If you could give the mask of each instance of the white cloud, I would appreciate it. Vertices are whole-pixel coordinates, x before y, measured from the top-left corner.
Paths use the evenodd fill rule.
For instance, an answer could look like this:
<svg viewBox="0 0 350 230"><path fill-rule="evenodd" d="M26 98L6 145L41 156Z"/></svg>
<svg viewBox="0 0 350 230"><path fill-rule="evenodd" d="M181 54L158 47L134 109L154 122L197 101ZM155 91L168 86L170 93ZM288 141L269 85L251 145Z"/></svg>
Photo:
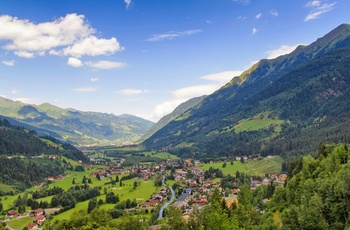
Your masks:
<svg viewBox="0 0 350 230"><path fill-rule="evenodd" d="M256 19L260 19L262 15L262 13L260 13L255 16Z"/></svg>
<svg viewBox="0 0 350 230"><path fill-rule="evenodd" d="M277 17L279 14L280 13L276 10L274 9L273 8L270 12L271 15Z"/></svg>
<svg viewBox="0 0 350 230"><path fill-rule="evenodd" d="M220 83L224 84L228 82L234 78L235 76L239 76L243 71L226 71L218 73L217 73L204 76L200 77L202 79L210 80L219 82Z"/></svg>
<svg viewBox="0 0 350 230"><path fill-rule="evenodd" d="M127 95L137 95L141 94L148 93L148 90L132 89L123 89L115 92L118 94Z"/></svg>
<svg viewBox="0 0 350 230"><path fill-rule="evenodd" d="M258 29L254 28L252 30L252 35L256 34L257 30Z"/></svg>
<svg viewBox="0 0 350 230"><path fill-rule="evenodd" d="M266 53L268 56L267 55L267 59L273 59L277 57L285 54L289 54L290 53L296 49L298 45L291 46L283 45L282 46L275 50L271 50L266 52Z"/></svg>
<svg viewBox="0 0 350 230"><path fill-rule="evenodd" d="M87 88L77 88L73 89L73 91L78 92L93 92L97 90L97 89L93 87L89 87Z"/></svg>
<svg viewBox="0 0 350 230"><path fill-rule="evenodd" d="M96 62L86 62L85 64L90 67L98 69L107 69L122 68L126 67L126 64L124 63L119 62L105 61L100 61Z"/></svg>
<svg viewBox="0 0 350 230"><path fill-rule="evenodd" d="M26 19L20 19L7 15L0 16L0 41L5 41L6 43L2 48L6 50L13 50L17 56L24 57L35 57L34 52L38 55L45 55L45 51L49 51L49 54L54 55L70 55L76 57L80 57L84 55L96 56L97 55L108 55L123 50L116 38L105 39L103 38L98 38L95 36L96 32L87 22L84 15L79 15L72 13L50 22L34 23Z"/></svg>
<svg viewBox="0 0 350 230"><path fill-rule="evenodd" d="M64 49L63 52L64 55L70 55L76 57L80 57L84 55L94 56L103 55L113 54L118 51L122 51L124 49L120 45L116 38L106 39L100 39L94 36L93 36L86 38L75 43L75 44Z"/></svg>
<svg viewBox="0 0 350 230"><path fill-rule="evenodd" d="M39 99L37 98L15 98L12 100L17 101L21 101L22 103L31 104L39 104Z"/></svg>
<svg viewBox="0 0 350 230"><path fill-rule="evenodd" d="M206 24L212 24L214 23L210 20L206 20L206 22L205 20Z"/></svg>
<svg viewBox="0 0 350 230"><path fill-rule="evenodd" d="M14 88L11 92L12 95L19 94L21 92L19 90L15 89Z"/></svg>
<svg viewBox="0 0 350 230"><path fill-rule="evenodd" d="M330 11L333 10L336 3L336 2L331 3L327 3L323 4L322 3L321 1L309 1L305 6L305 7L311 8L311 10L304 20L306 22L310 20L316 19L320 17L320 15L321 15Z"/></svg>
<svg viewBox="0 0 350 230"><path fill-rule="evenodd" d="M67 64L74 67L79 67L83 66L83 63L81 62L82 61L76 58L70 57L69 59L68 57L68 61Z"/></svg>
<svg viewBox="0 0 350 230"><path fill-rule="evenodd" d="M99 80L99 78L95 77L97 78L92 77L90 80L91 82L95 82Z"/></svg>
<svg viewBox="0 0 350 230"><path fill-rule="evenodd" d="M173 91L172 94L178 98L187 100L194 97L211 94L212 93L216 91L221 85L222 84L206 84L202 85L196 85L194 86L186 87Z"/></svg>
<svg viewBox="0 0 350 230"><path fill-rule="evenodd" d="M128 9L129 8L132 1L130 0L124 0L124 1L126 5L126 9Z"/></svg>
<svg viewBox="0 0 350 230"><path fill-rule="evenodd" d="M309 2L304 6L309 7L317 7L321 5L321 0L314 0Z"/></svg>
<svg viewBox="0 0 350 230"><path fill-rule="evenodd" d="M237 21L243 21L247 19L247 17L243 16L238 16L237 19Z"/></svg>
<svg viewBox="0 0 350 230"><path fill-rule="evenodd" d="M34 54L26 51L16 51L13 53L17 56L25 58L34 58Z"/></svg>
<svg viewBox="0 0 350 230"><path fill-rule="evenodd" d="M183 31L179 32L173 31L162 34L159 34L153 35L149 38L144 41L150 41L154 42L156 41L171 40L175 38L178 38L188 36L201 32L201 30L186 30L188 31Z"/></svg>
<svg viewBox="0 0 350 230"><path fill-rule="evenodd" d="M14 66L15 62L14 60L10 60L9 61L5 61L1 62L5 65L10 66L12 66L10 67Z"/></svg>

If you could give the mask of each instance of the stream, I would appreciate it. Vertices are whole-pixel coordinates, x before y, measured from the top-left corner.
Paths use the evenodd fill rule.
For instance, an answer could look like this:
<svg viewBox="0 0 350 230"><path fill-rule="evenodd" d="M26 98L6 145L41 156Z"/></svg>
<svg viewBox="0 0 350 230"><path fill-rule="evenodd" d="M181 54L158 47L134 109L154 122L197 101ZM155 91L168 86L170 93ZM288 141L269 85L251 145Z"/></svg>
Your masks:
<svg viewBox="0 0 350 230"><path fill-rule="evenodd" d="M170 189L172 194L170 200L161 207L158 218L157 220L161 220L163 217L163 213L165 208L173 202L175 198L175 193L171 186L169 186ZM163 175L162 184L164 186L166 186L165 181L164 183L165 178Z"/></svg>

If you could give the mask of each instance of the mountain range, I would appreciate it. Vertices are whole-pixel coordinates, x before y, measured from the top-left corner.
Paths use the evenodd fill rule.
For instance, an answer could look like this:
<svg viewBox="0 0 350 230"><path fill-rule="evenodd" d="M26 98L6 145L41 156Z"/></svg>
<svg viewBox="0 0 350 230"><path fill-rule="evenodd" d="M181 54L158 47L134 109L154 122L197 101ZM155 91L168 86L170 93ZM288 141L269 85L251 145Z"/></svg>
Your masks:
<svg viewBox="0 0 350 230"><path fill-rule="evenodd" d="M1 118L6 119L13 124L19 125L36 131L42 135L49 135L61 140L67 141L76 145L118 145L128 143L133 143L146 133L154 123L150 121L134 116L125 114L118 116L111 114L92 112L84 112L73 109L63 109L47 103L39 105L30 105L17 101L13 101L0 96L0 114Z"/></svg>
<svg viewBox="0 0 350 230"><path fill-rule="evenodd" d="M321 141L330 142L349 141L350 134L349 127L350 83L350 25L343 24L308 46L299 46L291 53L272 59L265 59L261 60L239 76L235 77L227 84L213 94L208 96L199 104L165 126L142 143L149 149L167 149L181 156L204 157L239 155L248 155L261 153L265 155L272 154L279 154L291 156L312 152Z"/></svg>

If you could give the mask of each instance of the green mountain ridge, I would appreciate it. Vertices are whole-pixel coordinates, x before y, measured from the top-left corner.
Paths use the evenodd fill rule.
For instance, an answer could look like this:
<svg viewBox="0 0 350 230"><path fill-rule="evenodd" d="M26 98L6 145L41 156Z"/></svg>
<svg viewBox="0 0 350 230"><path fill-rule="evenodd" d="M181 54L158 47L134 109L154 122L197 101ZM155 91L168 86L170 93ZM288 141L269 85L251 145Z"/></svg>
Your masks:
<svg viewBox="0 0 350 230"><path fill-rule="evenodd" d="M346 138L348 131L343 126L348 120L332 122L332 118L336 117L331 108L337 112L347 114L345 109L330 107L334 105L339 105L340 96L347 95L348 90L346 69L348 65L347 60L349 50L342 50L341 47L350 47L350 25L343 24L308 46L299 46L294 52L270 60L264 59L259 62L214 93L205 98L201 104L188 112L189 116L185 116L170 123L142 143L149 149L169 149L179 155L202 157L209 156L248 155L257 153L270 154L283 154L290 152L297 155L309 150L315 146L311 144L309 149L304 149L299 141L308 141L298 137L310 137L314 143L323 139ZM256 127L265 127L257 129L245 129L237 133L237 126L250 120L261 123ZM317 92L317 98L312 98L308 92ZM313 124L324 125L321 130L317 130ZM344 103L350 103L347 97L343 96ZM306 98L312 99L313 105L304 100ZM284 147L276 146L275 141ZM273 91L277 95L270 95ZM320 102L327 103L327 107ZM327 99L332 99L328 104ZM290 146L285 146L288 141ZM331 131L340 134L329 133Z"/></svg>
<svg viewBox="0 0 350 230"><path fill-rule="evenodd" d="M5 118L12 118L8 120L16 120L18 124L35 130L42 134L53 136L62 140L70 142L77 145L120 145L124 143L133 143L146 133L154 123L135 116L126 114L118 116L111 114L92 112L84 112L73 109L63 109L53 105L46 103L39 105L31 105L19 102L0 97L0 115Z"/></svg>

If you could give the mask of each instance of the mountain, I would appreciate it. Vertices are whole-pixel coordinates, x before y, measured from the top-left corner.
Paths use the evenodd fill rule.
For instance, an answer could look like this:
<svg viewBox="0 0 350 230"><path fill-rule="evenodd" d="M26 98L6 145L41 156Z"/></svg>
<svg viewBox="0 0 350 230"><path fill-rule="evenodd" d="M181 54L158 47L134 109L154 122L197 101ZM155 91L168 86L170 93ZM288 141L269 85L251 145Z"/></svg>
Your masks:
<svg viewBox="0 0 350 230"><path fill-rule="evenodd" d="M165 126L170 122L186 112L188 110L196 106L203 101L203 99L207 96L199 96L201 97L196 97L188 100L182 103L178 106L169 114L163 117L154 125L151 128L147 133L147 134L142 137L141 140L145 140L146 139Z"/></svg>
<svg viewBox="0 0 350 230"><path fill-rule="evenodd" d="M292 53L272 59L263 59L249 69L233 79L219 90L205 98L201 104L185 113L186 115L174 120L143 142L143 145L150 149L169 149L179 155L193 156L197 157L262 154L285 154L298 155L316 148L319 141L332 139L345 140L349 133L345 125L349 122L346 116L348 112L346 103L350 103L348 95L348 62L350 42L350 25L343 24L308 46L299 46ZM333 111L336 111L344 116L341 120ZM345 101L340 103L340 99ZM313 139L309 143L309 138Z"/></svg>
<svg viewBox="0 0 350 230"><path fill-rule="evenodd" d="M118 116L111 114L92 112L84 112L73 109L63 109L47 103L39 105L31 105L16 101L17 102L4 98L0 97L0 116L8 120L12 123L35 130L40 134L47 135L79 145L104 145L128 143L132 143L145 134L154 123L135 116L125 114Z"/></svg>

